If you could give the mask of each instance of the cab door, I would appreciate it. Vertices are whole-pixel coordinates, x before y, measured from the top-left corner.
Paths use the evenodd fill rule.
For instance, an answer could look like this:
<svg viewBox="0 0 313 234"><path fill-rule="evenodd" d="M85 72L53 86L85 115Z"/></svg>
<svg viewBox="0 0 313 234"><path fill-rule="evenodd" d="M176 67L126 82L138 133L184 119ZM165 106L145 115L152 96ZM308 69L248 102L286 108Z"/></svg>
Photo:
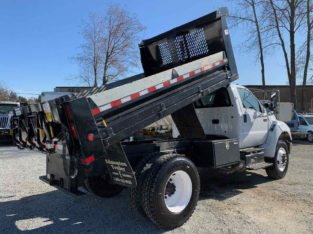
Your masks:
<svg viewBox="0 0 313 234"><path fill-rule="evenodd" d="M242 111L240 121L239 142L241 148L253 147L261 145L266 141L267 136L269 128L269 119L266 111L260 103L258 99L253 95L251 91L243 87L238 87L237 89L241 102L241 109Z"/></svg>

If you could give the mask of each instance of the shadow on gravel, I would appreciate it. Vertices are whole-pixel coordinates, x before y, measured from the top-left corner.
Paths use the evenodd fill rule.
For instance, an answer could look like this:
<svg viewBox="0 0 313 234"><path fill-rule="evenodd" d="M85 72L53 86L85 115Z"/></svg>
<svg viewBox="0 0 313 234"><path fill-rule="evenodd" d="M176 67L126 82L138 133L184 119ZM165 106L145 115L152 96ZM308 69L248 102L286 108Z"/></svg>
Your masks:
<svg viewBox="0 0 313 234"><path fill-rule="evenodd" d="M243 192L238 190L247 189L258 187L257 185L265 183L272 181L271 179L265 176L248 171L242 172L238 172L231 174L227 174L221 173L207 169L200 170L201 186L200 199L204 200L205 199L213 199L221 201L233 197Z"/></svg>
<svg viewBox="0 0 313 234"><path fill-rule="evenodd" d="M21 231L35 233L84 233L88 232L97 233L162 233L165 231L158 228L150 222L129 208L128 194L125 190L118 196L113 198L103 199L90 195L74 197L57 190L51 192L30 196L14 201L0 202L0 233L15 233Z"/></svg>
<svg viewBox="0 0 313 234"><path fill-rule="evenodd" d="M18 232L22 230L33 233L83 233L87 232L98 233L162 233L166 230L159 229L149 221L130 209L129 204L128 191L126 190L119 195L113 198L104 199L96 197L92 195L86 195L78 197L69 195L61 191L56 190L46 193L25 197L19 200L0 202L0 233L6 232L7 233ZM200 170L202 189L200 199L209 199L224 200L241 193L238 189L246 189L255 187L259 184L271 181L269 178L253 173L237 173L229 175L221 174L207 170Z"/></svg>

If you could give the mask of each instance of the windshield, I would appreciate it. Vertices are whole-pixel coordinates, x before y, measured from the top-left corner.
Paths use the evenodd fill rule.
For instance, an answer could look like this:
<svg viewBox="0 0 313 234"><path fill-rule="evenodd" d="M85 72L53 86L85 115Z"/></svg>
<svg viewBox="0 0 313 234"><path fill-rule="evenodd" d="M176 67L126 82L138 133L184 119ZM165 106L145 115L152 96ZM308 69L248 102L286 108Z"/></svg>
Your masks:
<svg viewBox="0 0 313 234"><path fill-rule="evenodd" d="M305 117L305 118L310 125L313 125L313 116L311 117Z"/></svg>
<svg viewBox="0 0 313 234"><path fill-rule="evenodd" d="M8 114L9 112L10 111L19 106L15 104L0 104L0 114Z"/></svg>

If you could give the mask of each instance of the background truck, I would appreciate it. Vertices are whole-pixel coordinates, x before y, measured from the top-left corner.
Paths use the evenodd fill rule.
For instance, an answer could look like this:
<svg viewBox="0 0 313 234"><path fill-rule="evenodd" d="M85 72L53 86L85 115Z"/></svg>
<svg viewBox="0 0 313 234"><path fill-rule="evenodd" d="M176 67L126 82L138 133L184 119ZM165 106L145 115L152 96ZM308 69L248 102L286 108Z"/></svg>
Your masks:
<svg viewBox="0 0 313 234"><path fill-rule="evenodd" d="M83 193L83 187L102 198L116 195L124 188L129 188L131 206L159 226L165 228L175 228L186 222L194 211L199 198L200 186L198 167L207 167L220 169L228 173L243 170L266 169L267 174L274 179L279 179L285 176L288 168L291 136L288 126L284 123L276 120L273 112L267 112L257 98L245 87L231 84L238 76L228 28L226 23L227 9L223 7L217 11L140 43L141 60L144 73L97 88L76 94L67 95L32 106L23 109L20 115L15 115L14 135L17 142L24 147L36 148L47 152L46 175L40 179L52 185L78 195ZM142 129L171 114L176 129L173 137L168 135L145 138L145 133Z"/></svg>
<svg viewBox="0 0 313 234"><path fill-rule="evenodd" d="M20 106L18 102L0 101L0 141L8 140L12 140L12 136L13 134L11 130L11 116L12 116L10 112L14 109Z"/></svg>

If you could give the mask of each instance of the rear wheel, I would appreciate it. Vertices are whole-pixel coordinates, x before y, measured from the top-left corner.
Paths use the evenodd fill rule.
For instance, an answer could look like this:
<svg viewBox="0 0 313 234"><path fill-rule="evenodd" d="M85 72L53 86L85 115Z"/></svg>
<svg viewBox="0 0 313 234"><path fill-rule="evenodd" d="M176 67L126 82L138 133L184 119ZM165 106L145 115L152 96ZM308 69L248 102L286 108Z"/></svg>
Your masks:
<svg viewBox="0 0 313 234"><path fill-rule="evenodd" d="M199 198L200 184L199 174L196 167L190 160L185 157L177 155L172 155L169 157L164 155L153 167L148 173L147 177L143 185L143 207L146 214L152 222L161 227L171 229L182 225L190 218L194 211Z"/></svg>
<svg viewBox="0 0 313 234"><path fill-rule="evenodd" d="M289 154L288 147L286 142L282 140L279 140L277 144L275 157L274 158L272 162L273 162L273 166L266 168L266 171L269 177L270 177L273 179L279 179L283 178L286 174L288 169L289 163Z"/></svg>
<svg viewBox="0 0 313 234"><path fill-rule="evenodd" d="M89 192L101 197L112 197L120 193L123 189L123 187L118 185L109 183L108 180L103 177L99 176L95 176L97 177L88 177L85 181L85 186Z"/></svg>

